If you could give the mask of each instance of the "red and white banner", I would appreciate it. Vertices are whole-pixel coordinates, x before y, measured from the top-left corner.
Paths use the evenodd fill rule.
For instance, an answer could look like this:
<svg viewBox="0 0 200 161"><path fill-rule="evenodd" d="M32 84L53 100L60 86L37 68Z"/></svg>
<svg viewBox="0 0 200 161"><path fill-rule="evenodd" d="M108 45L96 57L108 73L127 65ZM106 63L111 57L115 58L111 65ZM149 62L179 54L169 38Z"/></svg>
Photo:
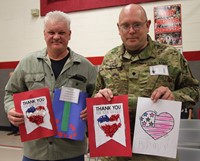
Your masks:
<svg viewBox="0 0 200 161"><path fill-rule="evenodd" d="M90 154L91 157L108 156L128 156L128 157L132 156L131 144L130 133L130 127L128 107L128 98L127 94L122 96L115 96L111 101L107 101L104 97L100 98L87 98L88 123L89 144ZM113 147L115 147L115 150L113 150Z"/></svg>
<svg viewBox="0 0 200 161"><path fill-rule="evenodd" d="M132 3L139 3L152 2L157 0L116 0L118 1L114 0L40 0L41 14L41 16L44 16L47 12L55 10L59 10L65 12L71 12L87 10L94 9L109 7L118 6L124 5Z"/></svg>

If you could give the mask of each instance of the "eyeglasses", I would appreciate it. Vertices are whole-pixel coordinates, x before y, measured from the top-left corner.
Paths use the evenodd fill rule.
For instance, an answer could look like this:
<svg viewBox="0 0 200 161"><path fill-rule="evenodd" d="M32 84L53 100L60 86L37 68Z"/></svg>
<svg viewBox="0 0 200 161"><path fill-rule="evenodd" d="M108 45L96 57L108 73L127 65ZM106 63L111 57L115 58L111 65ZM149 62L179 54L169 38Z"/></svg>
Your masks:
<svg viewBox="0 0 200 161"><path fill-rule="evenodd" d="M139 31L143 25L148 21L146 20L145 22L141 23L140 22L132 24L125 24L119 25L120 28L125 32L131 31L130 30L130 28L134 29L134 31Z"/></svg>

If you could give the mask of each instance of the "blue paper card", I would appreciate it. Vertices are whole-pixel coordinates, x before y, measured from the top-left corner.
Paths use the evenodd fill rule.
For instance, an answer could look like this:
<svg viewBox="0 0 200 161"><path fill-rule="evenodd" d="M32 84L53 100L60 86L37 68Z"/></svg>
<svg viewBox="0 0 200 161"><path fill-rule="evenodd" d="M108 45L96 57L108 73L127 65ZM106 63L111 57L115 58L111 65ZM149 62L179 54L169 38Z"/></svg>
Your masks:
<svg viewBox="0 0 200 161"><path fill-rule="evenodd" d="M59 138L66 138L74 140L83 140L85 135L86 123L86 121L83 121L80 117L80 113L86 106L86 99L88 96L88 94L84 92L80 92L78 104L70 102L61 101L60 98L61 90L59 89L55 89L54 93L53 104L53 108L55 120L57 128L57 135L54 137Z"/></svg>

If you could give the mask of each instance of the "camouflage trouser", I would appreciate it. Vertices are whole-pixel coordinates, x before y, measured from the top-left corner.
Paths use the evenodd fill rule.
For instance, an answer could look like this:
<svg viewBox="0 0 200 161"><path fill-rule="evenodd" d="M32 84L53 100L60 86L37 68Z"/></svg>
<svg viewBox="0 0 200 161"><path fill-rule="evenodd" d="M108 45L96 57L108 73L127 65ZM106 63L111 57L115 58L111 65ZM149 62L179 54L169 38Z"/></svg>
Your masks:
<svg viewBox="0 0 200 161"><path fill-rule="evenodd" d="M167 158L163 157L153 156L145 155L133 154L132 158L120 157L103 157L98 160L105 161L178 161L178 159Z"/></svg>

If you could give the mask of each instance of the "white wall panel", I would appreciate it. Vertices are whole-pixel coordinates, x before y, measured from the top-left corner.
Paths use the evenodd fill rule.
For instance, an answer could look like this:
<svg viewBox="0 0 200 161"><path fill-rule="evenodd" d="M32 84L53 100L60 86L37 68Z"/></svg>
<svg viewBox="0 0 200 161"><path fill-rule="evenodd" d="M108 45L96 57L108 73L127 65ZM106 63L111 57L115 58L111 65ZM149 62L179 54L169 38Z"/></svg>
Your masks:
<svg viewBox="0 0 200 161"><path fill-rule="evenodd" d="M43 17L33 18L31 15L31 9L35 8L40 9L40 0L2 0L0 3L0 17L1 21L0 30L0 62L9 61L18 61L26 55L31 52L45 47L45 43L43 37ZM69 13L72 21L72 38L70 42L70 47L75 51L85 56L102 56L109 50L117 45L121 44L116 25L121 7L113 7L107 8ZM162 1L150 3L145 3L141 4L147 11L148 18L152 20L152 24L150 30L150 34L154 40L153 8L156 6L160 6L172 4L180 4L182 5L183 49L185 51L200 51L200 43L199 39L200 35L199 29L200 29L200 0L173 0L169 1L165 1Z"/></svg>

